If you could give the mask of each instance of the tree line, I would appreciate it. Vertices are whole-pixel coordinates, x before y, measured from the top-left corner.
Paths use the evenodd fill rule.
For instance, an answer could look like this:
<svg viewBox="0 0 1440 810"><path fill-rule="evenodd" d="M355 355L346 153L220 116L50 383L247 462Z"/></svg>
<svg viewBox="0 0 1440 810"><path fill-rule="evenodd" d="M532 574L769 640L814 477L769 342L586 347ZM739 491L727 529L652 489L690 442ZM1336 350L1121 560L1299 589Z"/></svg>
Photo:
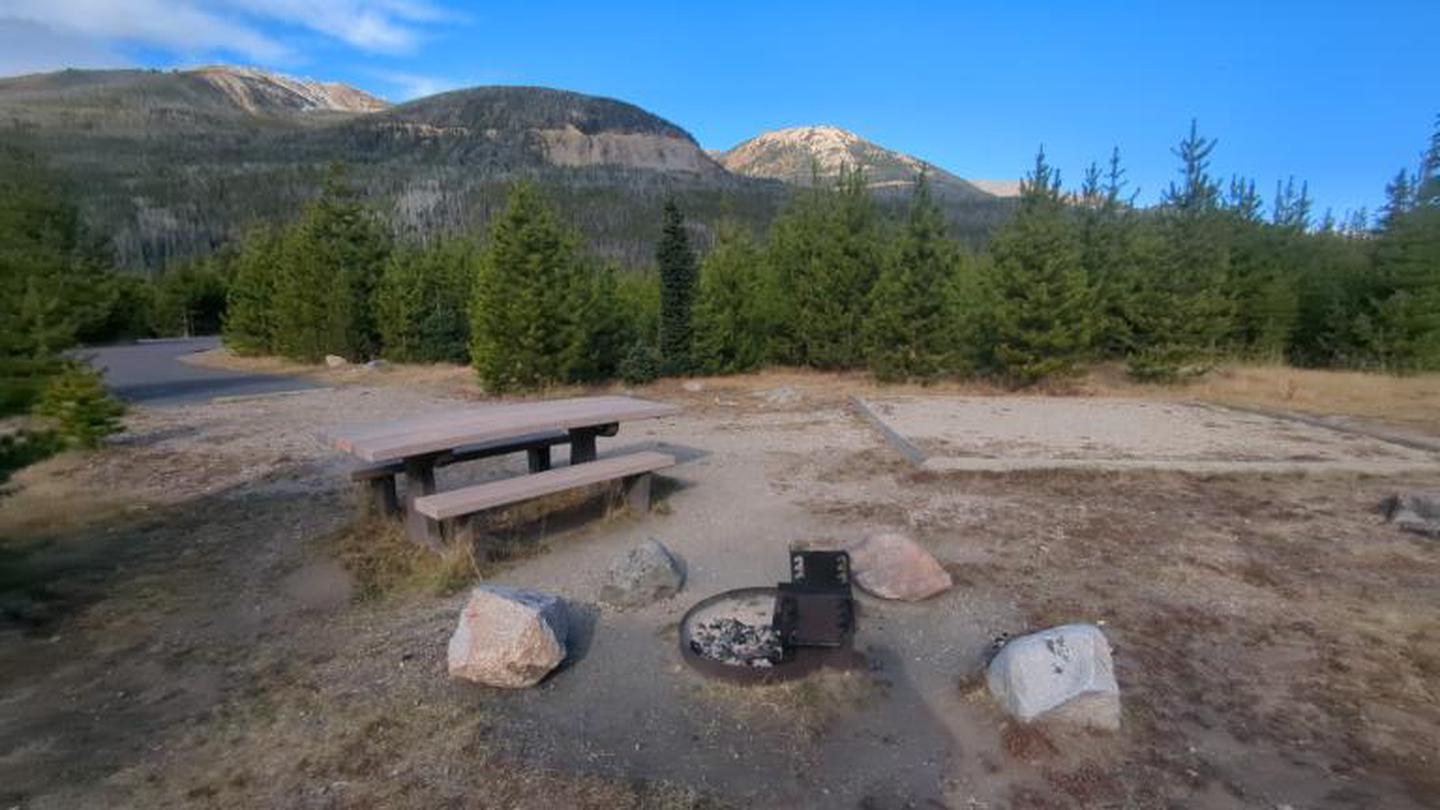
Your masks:
<svg viewBox="0 0 1440 810"><path fill-rule="evenodd" d="M845 170L834 184L798 190L765 234L738 223L719 223L710 249L697 258L691 224L672 201L664 207L654 272L625 272L584 252L581 239L533 184L518 184L481 239L438 241L424 247L394 247L376 219L337 181L285 232L259 231L241 246L230 281L226 339L236 350L317 360L329 352L354 358L470 362L493 391L615 377L644 381L659 374L736 373L774 364L834 370L866 368L886 382L982 374L1018 386L1074 372L1089 362L1121 360L1138 380L1172 381L1203 373L1225 358L1404 372L1440 369L1440 124L1415 171L1402 171L1388 186L1388 202L1373 226L1363 214L1343 223L1316 215L1305 184L1281 183L1267 204L1252 180L1216 178L1210 164L1216 143L1192 127L1176 148L1178 178L1149 209L1135 205L1118 151L1068 191L1042 151L1024 181L1018 210L982 250L973 251L947 233L946 220L921 176L904 215L896 218L873 199L861 172Z"/></svg>
<svg viewBox="0 0 1440 810"><path fill-rule="evenodd" d="M1440 125L1439 121L1418 166L1395 175L1379 216L1316 217L1306 185L1287 180L1263 197L1252 180L1218 178L1210 166L1216 143L1192 128L1176 147L1178 178L1152 207L1137 206L1117 151L1068 190L1041 151L1026 178L1016 212L981 248L953 233L922 176L903 211L874 200L861 172L846 170L831 184L796 190L767 229L748 221L695 222L673 200L664 206L652 265L624 268L593 253L542 186L519 181L482 232L422 241L398 238L337 167L294 223L261 227L206 259L172 266L156 279L114 273L55 179L35 160L7 151L0 207L0 284L4 284L0 361L9 411L33 401L67 345L134 335L222 332L233 351L317 361L332 353L351 359L470 363L488 389L503 391L620 377L638 383L662 374L732 374L771 365L868 370L886 382L981 375L1019 386L1073 373L1092 361L1122 361L1138 380L1171 381L1202 373L1227 358L1402 372L1440 369Z"/></svg>

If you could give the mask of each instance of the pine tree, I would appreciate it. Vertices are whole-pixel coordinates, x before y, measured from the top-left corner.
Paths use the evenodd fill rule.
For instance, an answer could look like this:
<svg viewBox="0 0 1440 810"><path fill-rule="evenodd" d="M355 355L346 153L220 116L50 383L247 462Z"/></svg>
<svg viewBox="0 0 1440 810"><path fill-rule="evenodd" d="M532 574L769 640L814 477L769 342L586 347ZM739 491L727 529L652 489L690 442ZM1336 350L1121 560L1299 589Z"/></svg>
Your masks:
<svg viewBox="0 0 1440 810"><path fill-rule="evenodd" d="M1403 174L1389 190L1390 197L1376 250L1376 271L1383 289L1383 299L1377 302L1374 323L1377 344L1381 347L1384 366L1400 372L1440 369L1440 116L1435 127L1414 180L1402 184Z"/></svg>
<svg viewBox="0 0 1440 810"><path fill-rule="evenodd" d="M372 211L359 202L341 167L330 168L320 197L307 207L299 221L286 235L275 291L276 348L289 358L312 362L332 353L357 362L374 356L380 346L371 304L374 292L389 253L389 238Z"/></svg>
<svg viewBox="0 0 1440 810"><path fill-rule="evenodd" d="M504 210L493 219L478 263L471 298L471 360L486 388L496 392L562 383L570 379L573 363L586 342L586 332L577 303L585 294L585 274L576 253L577 236L560 225L555 214L532 184L521 181L511 189Z"/></svg>
<svg viewBox="0 0 1440 810"><path fill-rule="evenodd" d="M778 348L785 361L824 369L855 368L864 361L863 326L870 292L885 259L885 237L863 173L843 168L834 190L818 189L801 193L775 224L767 257L780 282L784 313L782 330L778 335Z"/></svg>
<svg viewBox="0 0 1440 810"><path fill-rule="evenodd" d="M639 338L637 322L632 320L620 296L620 270L612 263L592 259L580 260L581 273L577 276L574 309L575 326L578 335L572 351L567 376L570 381L589 383L599 382L615 377L619 371L620 363Z"/></svg>
<svg viewBox="0 0 1440 810"><path fill-rule="evenodd" d="M662 234L657 247L657 256L661 285L660 347L666 371L672 374L687 374L693 367L692 355L694 335L693 312L697 283L697 272L695 256L690 246L683 215L673 200L666 200L662 216Z"/></svg>
<svg viewBox="0 0 1440 810"><path fill-rule="evenodd" d="M731 374L753 370L766 362L770 353L770 341L778 313L774 309L776 284L762 253L746 230L727 224L721 228L715 245L702 262L698 297L695 313L695 357L699 369L711 374Z"/></svg>
<svg viewBox="0 0 1440 810"><path fill-rule="evenodd" d="M1209 160L1217 141L1200 136L1193 120L1188 135L1173 152L1181 160L1181 184L1172 183L1164 194L1158 220L1159 255L1157 265L1129 304L1127 317L1135 345L1128 365L1137 379L1163 381L1204 373L1216 363L1232 330L1234 307L1225 290L1230 270L1229 228L1219 206L1219 185L1209 173Z"/></svg>
<svg viewBox="0 0 1440 810"><path fill-rule="evenodd" d="M931 194L928 181L923 173L917 178L905 230L895 252L872 289L865 326L867 362L873 374L882 381L932 380L957 368L956 338L945 293L954 283L960 260L959 246L947 238L943 215Z"/></svg>
<svg viewBox="0 0 1440 810"><path fill-rule="evenodd" d="M387 261L375 295L374 309L384 357L401 362L436 363L443 362L462 363L468 361L470 340L469 329L470 284L474 276L475 249L463 240L450 240L425 248L413 248L396 251Z"/></svg>
<svg viewBox="0 0 1440 810"><path fill-rule="evenodd" d="M260 355L276 353L279 349L276 320L276 291L283 259L281 234L272 228L260 227L249 232L242 242L234 263L227 291L227 306L222 332L223 341L235 353L243 355Z"/></svg>
<svg viewBox="0 0 1440 810"><path fill-rule="evenodd" d="M1047 162L1042 148L1030 175L1022 182L1020 207L1013 219L997 233L990 250L990 261L981 274L980 293L985 303L981 315L981 366L1015 385L1028 385L1048 377L1072 373L1090 350L1093 331L1094 294L1085 275L1077 232L1065 209L1058 173Z"/></svg>
<svg viewBox="0 0 1440 810"><path fill-rule="evenodd" d="M1127 194L1127 182L1118 147L1113 149L1105 171L1092 163L1083 180L1078 202L1079 234L1082 267L1095 296L1094 323L1094 351L1101 357L1121 357L1129 348L1131 340L1125 313L1126 303L1142 280L1143 252L1133 194Z"/></svg>

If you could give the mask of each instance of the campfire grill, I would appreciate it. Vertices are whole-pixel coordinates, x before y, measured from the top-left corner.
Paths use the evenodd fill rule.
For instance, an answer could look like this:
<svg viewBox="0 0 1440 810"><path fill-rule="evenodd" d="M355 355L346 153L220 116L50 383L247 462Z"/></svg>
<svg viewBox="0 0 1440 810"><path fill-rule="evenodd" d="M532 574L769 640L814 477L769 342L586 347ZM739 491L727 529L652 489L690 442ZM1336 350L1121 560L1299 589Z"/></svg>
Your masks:
<svg viewBox="0 0 1440 810"><path fill-rule="evenodd" d="M682 618L679 635L680 655L691 667L707 675L741 683L771 683L803 676L822 666L851 667L860 663L851 646L855 629L855 612L851 589L848 553L837 551L791 551L790 558L791 581L771 587L752 587L726 591L698 602ZM704 623L726 618L735 618L773 630L779 637L780 654L759 666L722 660L706 654L695 632Z"/></svg>

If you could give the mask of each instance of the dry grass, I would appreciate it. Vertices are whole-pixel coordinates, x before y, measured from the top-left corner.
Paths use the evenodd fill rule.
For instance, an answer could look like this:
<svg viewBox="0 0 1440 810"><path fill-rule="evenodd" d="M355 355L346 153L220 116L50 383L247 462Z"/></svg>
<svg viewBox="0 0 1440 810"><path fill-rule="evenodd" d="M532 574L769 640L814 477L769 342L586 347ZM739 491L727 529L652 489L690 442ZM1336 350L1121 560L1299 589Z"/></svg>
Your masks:
<svg viewBox="0 0 1440 810"><path fill-rule="evenodd" d="M1375 373L1291 368L1283 365L1233 365L1224 366L1202 378L1174 386L1143 385L1128 379L1120 366L1102 366L1090 371L1079 387L1085 395L1177 399L1319 414L1356 417L1432 433L1440 433L1440 374L1427 374L1402 377Z"/></svg>
<svg viewBox="0 0 1440 810"><path fill-rule="evenodd" d="M773 729L792 736L798 742L808 743L817 740L834 721L846 713L879 697L884 687L867 672L822 671L799 680L769 685L738 685L716 680L706 680L694 689L695 696L707 706L721 711L745 725Z"/></svg>
<svg viewBox="0 0 1440 810"><path fill-rule="evenodd" d="M325 543L355 579L357 596L362 599L374 599L396 592L421 593L436 595L451 595L482 576L482 568L471 548L457 544L448 546L443 553L437 554L414 543L407 538L400 522L377 516L367 516L347 525L325 539Z"/></svg>
<svg viewBox="0 0 1440 810"><path fill-rule="evenodd" d="M169 758L122 771L112 780L122 804L144 807L215 807L315 806L369 808L404 807L486 807L545 810L567 808L679 810L722 806L695 791L663 783L618 779L525 765L504 756L493 743L490 714L484 706L396 683L334 711L336 697L323 684L282 676L267 684L257 697L222 707L216 720L178 740Z"/></svg>

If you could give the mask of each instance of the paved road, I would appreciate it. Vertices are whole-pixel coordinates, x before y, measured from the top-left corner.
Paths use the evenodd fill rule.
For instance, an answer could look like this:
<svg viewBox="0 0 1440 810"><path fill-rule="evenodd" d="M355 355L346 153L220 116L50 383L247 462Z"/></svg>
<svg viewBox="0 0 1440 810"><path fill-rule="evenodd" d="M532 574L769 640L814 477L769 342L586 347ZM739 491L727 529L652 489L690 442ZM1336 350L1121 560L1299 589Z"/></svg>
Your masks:
<svg viewBox="0 0 1440 810"><path fill-rule="evenodd" d="M129 402L160 406L180 405L207 401L214 397L258 394L315 388L314 384L290 377L256 374L200 367L181 362L179 358L190 353L212 349L220 345L217 337L203 337L190 339L119 345L84 349L76 354L89 358L92 364L104 370L107 383L118 396Z"/></svg>

